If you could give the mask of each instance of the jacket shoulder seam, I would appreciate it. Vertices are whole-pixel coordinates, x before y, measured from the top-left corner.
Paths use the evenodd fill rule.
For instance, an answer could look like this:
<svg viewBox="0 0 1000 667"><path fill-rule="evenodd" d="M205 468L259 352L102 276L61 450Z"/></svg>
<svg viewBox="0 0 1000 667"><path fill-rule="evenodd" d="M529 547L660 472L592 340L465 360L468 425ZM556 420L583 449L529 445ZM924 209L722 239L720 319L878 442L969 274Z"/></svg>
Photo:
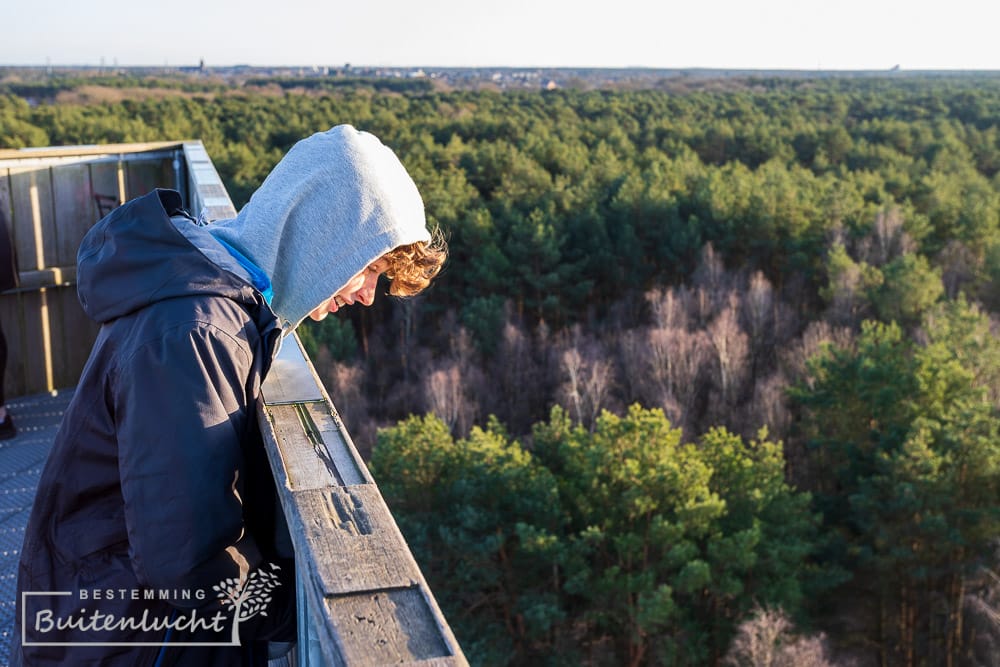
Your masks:
<svg viewBox="0 0 1000 667"><path fill-rule="evenodd" d="M244 354L248 363L252 363L252 355L247 342L241 340L226 330L211 322L199 319L193 319L176 323L162 330L158 331L156 335L136 344L126 357L118 364L120 368L129 364L137 354L150 345L167 338L170 334L180 330L191 332L198 330L207 330L216 337L232 343Z"/></svg>

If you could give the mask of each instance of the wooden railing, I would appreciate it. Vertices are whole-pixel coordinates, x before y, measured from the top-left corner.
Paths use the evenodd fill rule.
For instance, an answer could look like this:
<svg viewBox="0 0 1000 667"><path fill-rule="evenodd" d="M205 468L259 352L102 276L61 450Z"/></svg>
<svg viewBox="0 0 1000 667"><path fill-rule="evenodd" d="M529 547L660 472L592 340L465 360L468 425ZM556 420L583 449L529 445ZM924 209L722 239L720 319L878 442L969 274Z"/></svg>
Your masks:
<svg viewBox="0 0 1000 667"><path fill-rule="evenodd" d="M296 553L299 608L299 665L384 665L426 661L439 666L467 664L458 645L378 489L357 452L348 433L294 335L285 341L264 385L261 424Z"/></svg>

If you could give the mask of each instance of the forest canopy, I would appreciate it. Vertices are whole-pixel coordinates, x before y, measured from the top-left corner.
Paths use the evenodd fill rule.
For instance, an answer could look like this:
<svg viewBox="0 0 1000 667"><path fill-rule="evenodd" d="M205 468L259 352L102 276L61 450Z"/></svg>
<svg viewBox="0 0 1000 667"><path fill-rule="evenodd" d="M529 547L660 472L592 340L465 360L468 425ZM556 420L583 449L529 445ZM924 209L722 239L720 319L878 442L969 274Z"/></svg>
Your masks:
<svg viewBox="0 0 1000 667"><path fill-rule="evenodd" d="M203 141L238 207L296 140L342 122L373 132L399 153L424 197L428 218L446 232L452 250L448 266L426 295L411 301L381 299L371 310L341 314L299 331L470 657L478 664L754 664L746 638L769 623L790 664L835 664L835 657L899 665L990 665L1000 650L1000 589L996 582L1000 509L1000 77L943 75L923 78L758 78L693 85L682 93L658 90L438 91L425 85L384 86L365 79L328 85L260 80L245 88L158 82L155 95L109 96L78 81L0 84L0 148L193 138Z"/></svg>

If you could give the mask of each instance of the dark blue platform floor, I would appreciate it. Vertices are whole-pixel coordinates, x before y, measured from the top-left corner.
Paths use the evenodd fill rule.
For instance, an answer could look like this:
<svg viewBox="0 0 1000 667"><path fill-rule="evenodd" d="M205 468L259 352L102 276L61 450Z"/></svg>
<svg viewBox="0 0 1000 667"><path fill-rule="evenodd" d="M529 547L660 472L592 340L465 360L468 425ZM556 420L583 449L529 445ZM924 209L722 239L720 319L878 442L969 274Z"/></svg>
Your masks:
<svg viewBox="0 0 1000 667"><path fill-rule="evenodd" d="M13 439L0 441L0 665L8 665L14 624L16 572L25 529L40 474L63 414L72 397L73 390L64 390L53 393L10 399L7 406L18 430L18 435Z"/></svg>

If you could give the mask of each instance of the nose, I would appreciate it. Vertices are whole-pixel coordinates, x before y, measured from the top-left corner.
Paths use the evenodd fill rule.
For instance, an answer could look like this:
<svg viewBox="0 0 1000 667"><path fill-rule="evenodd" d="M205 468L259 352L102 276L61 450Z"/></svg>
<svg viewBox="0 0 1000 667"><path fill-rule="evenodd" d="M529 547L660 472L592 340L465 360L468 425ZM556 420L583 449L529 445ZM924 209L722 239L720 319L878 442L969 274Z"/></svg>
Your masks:
<svg viewBox="0 0 1000 667"><path fill-rule="evenodd" d="M357 300L366 306L370 306L373 304L375 297L375 290L374 286L369 288L367 286L358 291L357 295Z"/></svg>
<svg viewBox="0 0 1000 667"><path fill-rule="evenodd" d="M374 301L378 278L378 274L374 274L368 277L361 289L360 288L356 294L358 302L359 301L366 306L371 306Z"/></svg>

